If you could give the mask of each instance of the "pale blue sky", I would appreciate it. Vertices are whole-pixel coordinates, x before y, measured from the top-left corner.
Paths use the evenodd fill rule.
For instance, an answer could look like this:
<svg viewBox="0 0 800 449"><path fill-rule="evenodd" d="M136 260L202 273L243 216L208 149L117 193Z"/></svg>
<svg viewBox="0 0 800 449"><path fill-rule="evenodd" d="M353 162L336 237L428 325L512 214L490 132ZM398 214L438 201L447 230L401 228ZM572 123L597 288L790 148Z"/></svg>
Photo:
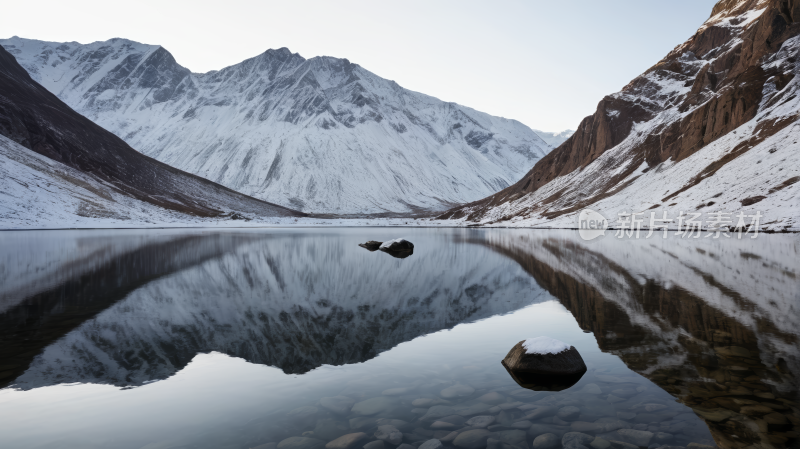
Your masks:
<svg viewBox="0 0 800 449"><path fill-rule="evenodd" d="M516 0L472 1L457 0L343 1L281 1L227 0L110 2L91 0L24 1L7 2L0 18L0 37L17 36L44 40L89 42L117 37L165 46L183 66L199 73L239 62L271 48L285 47L306 57L324 55L346 58L383 77L397 81L401 86L500 116L514 118L534 128L550 131L575 128L582 118L593 113L599 99L618 90L692 35L709 16L715 0L572 0L568 1Z"/></svg>

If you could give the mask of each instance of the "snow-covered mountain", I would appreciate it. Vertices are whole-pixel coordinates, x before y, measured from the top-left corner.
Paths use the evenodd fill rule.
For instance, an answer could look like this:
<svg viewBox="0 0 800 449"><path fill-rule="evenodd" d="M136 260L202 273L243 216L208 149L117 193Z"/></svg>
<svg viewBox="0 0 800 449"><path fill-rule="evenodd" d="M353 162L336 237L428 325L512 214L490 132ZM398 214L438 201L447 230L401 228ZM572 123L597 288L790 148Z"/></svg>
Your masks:
<svg viewBox="0 0 800 449"><path fill-rule="evenodd" d="M534 128L534 132L538 135L552 148L556 148L558 147L574 134L574 130L566 130L559 132L548 132L535 129Z"/></svg>
<svg viewBox="0 0 800 449"><path fill-rule="evenodd" d="M187 223L199 218L237 218L242 214L254 218L299 216L303 214L241 194L194 175L181 171L143 155L129 147L125 142L79 114L33 80L8 52L0 47L0 175L0 223L28 224L52 220L60 227L70 226L75 218L89 217L101 223L105 220L170 221Z"/></svg>
<svg viewBox="0 0 800 449"><path fill-rule="evenodd" d="M270 51L221 70L198 75L179 65L165 48L118 39L88 44L45 42L14 37L0 42L37 81L74 108L146 155L246 194L307 212L350 213L406 212L420 208L440 210L457 203L473 201L513 184L551 148L533 130L514 120L500 118L402 88L396 83L379 77L348 60L329 57L304 58L284 48Z"/></svg>
<svg viewBox="0 0 800 449"><path fill-rule="evenodd" d="M783 0L723 0L716 4L710 17L691 38L620 91L601 100L594 115L583 120L574 135L540 161L516 184L487 198L449 211L442 218L515 226L577 227L577 214L586 207L599 212L613 223L620 213L666 212L673 220L681 212L762 212L761 223L774 230L800 229L800 84L798 59L800 55L800 4Z"/></svg>
<svg viewBox="0 0 800 449"><path fill-rule="evenodd" d="M7 380L24 389L67 382L85 382L132 386L167 378L183 368L197 353L217 351L255 363L279 367L287 373L304 373L324 364L339 365L366 361L402 342L459 324L513 311L531 304L551 299L532 279L499 254L463 243L444 241L434 232L417 231L413 236L418 251L408 259L397 259L381 252L369 252L357 246L365 231L356 231L339 237L288 231L268 233L216 233L204 232L158 235L131 232L102 242L103 251L113 257L98 261L93 271L78 271L64 285L80 284L81 288L54 288L14 303L0 317L0 337L17 342L3 347L4 360L18 360L22 372ZM40 266L42 253L22 252L33 256L26 264ZM120 274L118 282L107 283L108 269ZM67 249L79 235L63 235ZM53 341L45 341L27 336L49 335ZM29 314L34 303L38 306L34 318Z"/></svg>

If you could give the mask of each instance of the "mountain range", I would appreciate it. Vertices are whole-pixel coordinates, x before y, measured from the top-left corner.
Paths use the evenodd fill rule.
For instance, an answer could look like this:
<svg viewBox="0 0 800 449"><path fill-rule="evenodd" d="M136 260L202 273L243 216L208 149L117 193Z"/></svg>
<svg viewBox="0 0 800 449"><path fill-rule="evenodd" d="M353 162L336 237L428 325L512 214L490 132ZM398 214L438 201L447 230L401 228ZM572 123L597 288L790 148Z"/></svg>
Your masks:
<svg viewBox="0 0 800 449"><path fill-rule="evenodd" d="M194 175L186 173L141 154L114 135L77 113L32 79L8 52L0 47L0 167L2 194L0 205L0 218L15 219L20 222L53 216L64 218L60 226L68 226L70 217L82 216L100 220L138 217L144 219L189 222L196 218L237 218L243 213L252 218L281 217L296 217L304 214L241 194Z"/></svg>
<svg viewBox="0 0 800 449"><path fill-rule="evenodd" d="M0 42L37 81L77 111L113 133L144 154L247 195L306 212L346 214L417 211L421 209L442 210L459 203L473 201L511 185L553 148L534 131L517 121L496 117L406 89L394 82L382 78L345 59L326 57L305 58L284 48L269 51L221 70L200 74L181 66L165 48L121 39L86 44L45 42L15 37ZM548 136L549 142L558 142L558 136Z"/></svg>
<svg viewBox="0 0 800 449"><path fill-rule="evenodd" d="M401 215L450 209L438 216L439 224L575 228L579 211L590 207L613 223L620 213L665 214L674 219L684 212L761 215L760 225L774 231L800 230L800 113L798 51L800 47L800 6L788 0L720 0L698 32L618 92L604 98L574 132L548 133L402 88L344 59L326 57L304 58L282 47L221 70L198 75L179 65L165 48L118 39L89 44L44 42L16 37L0 41L5 82L0 97L1 186L8 198L0 203L0 218L19 225L41 225L44 216L57 223L83 223L78 218L147 222L195 222L188 217L298 217L305 211L338 216L393 213Z"/></svg>
<svg viewBox="0 0 800 449"><path fill-rule="evenodd" d="M571 137L541 160L515 184L480 201L453 208L439 218L487 225L518 226L577 227L577 214L586 207L599 212L612 222L622 213L667 212L674 220L681 211L699 212L738 211L763 214L761 223L774 230L800 230L800 146L798 55L800 41L800 2L781 0L721 0L714 7L710 17L692 37L616 93L601 99L594 114L584 119Z"/></svg>

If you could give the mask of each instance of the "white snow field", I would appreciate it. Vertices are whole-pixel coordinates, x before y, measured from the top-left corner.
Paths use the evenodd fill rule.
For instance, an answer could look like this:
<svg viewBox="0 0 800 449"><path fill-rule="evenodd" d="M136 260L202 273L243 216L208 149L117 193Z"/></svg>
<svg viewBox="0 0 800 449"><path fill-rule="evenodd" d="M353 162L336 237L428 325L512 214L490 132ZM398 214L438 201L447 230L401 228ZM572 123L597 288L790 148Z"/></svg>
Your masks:
<svg viewBox="0 0 800 449"><path fill-rule="evenodd" d="M409 90L380 77L347 60L328 57L305 58L284 48L269 51L238 64L204 74L193 73L178 64L166 49L118 38L89 44L45 42L15 37L0 41L34 79L80 113L122 138L142 153L245 194L303 212L348 214L412 211L422 209L443 210L455 204L477 200L514 183L552 148L529 127L516 121L493 116Z"/></svg>

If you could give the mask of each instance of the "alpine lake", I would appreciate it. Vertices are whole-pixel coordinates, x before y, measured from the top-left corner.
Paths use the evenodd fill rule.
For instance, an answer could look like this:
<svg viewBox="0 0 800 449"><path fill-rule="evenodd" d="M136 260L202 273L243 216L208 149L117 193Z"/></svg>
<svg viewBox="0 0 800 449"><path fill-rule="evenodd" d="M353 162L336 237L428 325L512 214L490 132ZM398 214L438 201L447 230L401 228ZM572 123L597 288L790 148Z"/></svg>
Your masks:
<svg viewBox="0 0 800 449"><path fill-rule="evenodd" d="M9 231L0 233L0 448L77 448L440 449L493 449L798 448L800 421L800 235L762 234L757 237L616 239L612 233L588 242L569 230L393 228L274 228L270 229ZM575 384L557 392L521 387L500 362L519 341L544 335L575 346L589 369ZM401 257L357 246L369 240L384 241L402 236L414 244L413 254Z"/></svg>

